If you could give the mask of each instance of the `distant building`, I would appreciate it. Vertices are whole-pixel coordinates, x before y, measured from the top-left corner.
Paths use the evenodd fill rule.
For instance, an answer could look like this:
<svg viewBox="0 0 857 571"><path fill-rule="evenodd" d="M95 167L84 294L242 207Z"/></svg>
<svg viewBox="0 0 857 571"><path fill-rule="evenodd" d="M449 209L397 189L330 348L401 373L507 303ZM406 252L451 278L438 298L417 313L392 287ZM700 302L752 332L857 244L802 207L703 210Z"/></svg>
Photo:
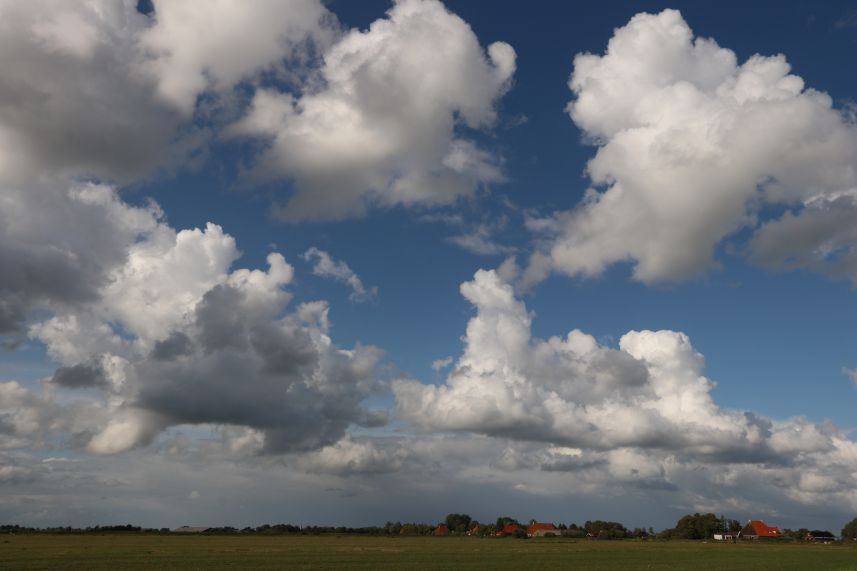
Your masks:
<svg viewBox="0 0 857 571"><path fill-rule="evenodd" d="M501 537L513 535L524 529L520 525L516 524L507 524L500 530L496 534L497 537Z"/></svg>
<svg viewBox="0 0 857 571"><path fill-rule="evenodd" d="M432 534L435 536L446 536L450 534L450 531L447 526L443 525L439 525L433 532Z"/></svg>
<svg viewBox="0 0 857 571"><path fill-rule="evenodd" d="M813 530L806 534L805 539L806 541L827 542L831 542L836 541L836 537L832 533L828 531L817 530Z"/></svg>
<svg viewBox="0 0 857 571"><path fill-rule="evenodd" d="M736 540L739 536L740 532L723 532L714 534L713 539L719 541L732 541Z"/></svg>
<svg viewBox="0 0 857 571"><path fill-rule="evenodd" d="M178 533L202 533L207 531L211 528L207 527L200 527L182 526L172 530L173 532Z"/></svg>
<svg viewBox="0 0 857 571"><path fill-rule="evenodd" d="M739 537L743 539L781 538L783 535L779 528L766 525L762 520L750 520L746 526L740 531Z"/></svg>
<svg viewBox="0 0 857 571"><path fill-rule="evenodd" d="M543 537L549 535L559 535L559 530L551 523L540 523L536 522L527 528L527 537Z"/></svg>
<svg viewBox="0 0 857 571"><path fill-rule="evenodd" d="M486 526L480 524L476 524L468 530L467 529L466 536L479 536L484 534Z"/></svg>

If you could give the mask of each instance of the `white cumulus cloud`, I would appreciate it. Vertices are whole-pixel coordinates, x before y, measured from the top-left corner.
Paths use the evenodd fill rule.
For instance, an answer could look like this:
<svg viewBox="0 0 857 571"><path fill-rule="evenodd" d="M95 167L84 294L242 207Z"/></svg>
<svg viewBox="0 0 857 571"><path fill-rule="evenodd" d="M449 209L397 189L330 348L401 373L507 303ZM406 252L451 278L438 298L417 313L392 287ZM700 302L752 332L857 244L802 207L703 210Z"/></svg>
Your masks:
<svg viewBox="0 0 857 571"><path fill-rule="evenodd" d="M747 412L722 410L710 396L714 383L703 375L704 360L684 333L669 331L630 331L621 338L617 349L602 346L591 336L578 330L545 340L531 336L531 315L506 283L493 271L478 271L472 281L462 284L461 292L478 310L468 324L463 355L456 361L444 384L435 386L402 379L393 383L399 415L423 430L466 432L605 452L622 448L671 452L685 458L717 463L766 462L789 464L797 457L817 454L823 457L837 449L854 449L854 443L828 428L801 420L775 421Z"/></svg>
<svg viewBox="0 0 857 571"><path fill-rule="evenodd" d="M765 225L752 244L753 256L767 264L785 267L808 267L853 277L854 235L840 220L850 219L853 208L851 198L857 185L857 128L847 113L835 109L829 95L807 87L782 55L755 55L740 64L734 52L717 44L714 39L696 38L677 10L666 10L658 14L637 14L627 25L616 30L603 54L577 54L569 85L575 96L566 109L575 123L599 149L586 168L593 185L576 209L554 214L546 225L546 243L532 258L525 282L534 283L553 270L575 276L595 276L615 262L632 262L634 278L647 283L688 278L715 266L714 249L725 237L746 226L755 227L759 210L766 204L787 208L783 217ZM782 243L785 234L796 239Z"/></svg>
<svg viewBox="0 0 857 571"><path fill-rule="evenodd" d="M469 25L435 0L401 0L365 31L351 30L324 53L319 76L299 97L265 88L256 92L249 115L233 127L233 133L268 138L271 145L261 157L256 169L268 175L294 178L298 190L278 213L288 219L337 219L362 215L370 205L446 204L473 193L478 185L503 179L496 158L465 137L464 128L479 129L490 127L496 119L496 102L509 87L515 68L515 51L506 43L496 42L483 49Z"/></svg>

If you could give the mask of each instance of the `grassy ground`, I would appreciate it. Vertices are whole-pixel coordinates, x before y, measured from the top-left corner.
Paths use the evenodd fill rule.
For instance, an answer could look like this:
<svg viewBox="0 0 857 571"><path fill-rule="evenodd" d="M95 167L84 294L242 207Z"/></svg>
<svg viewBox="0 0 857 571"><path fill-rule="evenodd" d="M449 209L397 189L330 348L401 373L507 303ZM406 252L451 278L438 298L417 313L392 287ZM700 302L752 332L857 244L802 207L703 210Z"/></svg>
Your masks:
<svg viewBox="0 0 857 571"><path fill-rule="evenodd" d="M20 535L0 536L0 570L64 569L109 570L175 569L179 570L202 569L374 570L453 569L501 570L552 569L620 570L633 569L660 570L672 569L721 570L857 570L857 545L759 544L729 544L676 541L593 541L550 538L532 540L412 537L312 536L196 536L109 534L105 535Z"/></svg>

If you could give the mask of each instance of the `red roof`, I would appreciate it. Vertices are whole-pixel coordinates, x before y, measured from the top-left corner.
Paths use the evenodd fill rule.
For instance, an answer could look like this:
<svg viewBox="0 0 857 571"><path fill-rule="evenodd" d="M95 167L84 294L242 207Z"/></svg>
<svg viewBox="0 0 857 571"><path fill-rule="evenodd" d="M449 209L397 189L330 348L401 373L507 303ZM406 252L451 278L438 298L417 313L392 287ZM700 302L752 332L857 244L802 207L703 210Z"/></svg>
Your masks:
<svg viewBox="0 0 857 571"><path fill-rule="evenodd" d="M540 523L536 522L531 525L527 530L527 535L533 535L536 531L541 530L555 531L557 528L551 523Z"/></svg>
<svg viewBox="0 0 857 571"><path fill-rule="evenodd" d="M760 537L781 537L782 535L781 531L776 527L770 527L760 520L751 520L747 526L753 530L754 534ZM743 533L746 535L753 535L751 534Z"/></svg>
<svg viewBox="0 0 857 571"><path fill-rule="evenodd" d="M508 524L502 528L501 533L506 534L513 534L521 528L519 525L515 524Z"/></svg>
<svg viewBox="0 0 857 571"><path fill-rule="evenodd" d="M434 535L448 535L449 533L449 529L444 525L439 525L433 532Z"/></svg>

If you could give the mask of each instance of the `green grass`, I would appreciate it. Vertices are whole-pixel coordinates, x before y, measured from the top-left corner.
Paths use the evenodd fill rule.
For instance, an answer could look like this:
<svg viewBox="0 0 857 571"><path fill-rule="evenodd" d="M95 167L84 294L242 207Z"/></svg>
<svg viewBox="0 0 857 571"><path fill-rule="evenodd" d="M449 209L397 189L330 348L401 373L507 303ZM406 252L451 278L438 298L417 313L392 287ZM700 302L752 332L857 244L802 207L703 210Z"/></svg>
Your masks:
<svg viewBox="0 0 857 571"><path fill-rule="evenodd" d="M765 544L729 544L682 541L593 541L550 538L532 540L467 538L328 536L195 536L120 534L92 535L46 535L0 535L0 570L50 570L225 569L356 570L467 569L487 570L568 569L605 570L644 569L648 570L689 569L698 571L721 570L857 570L857 545Z"/></svg>

